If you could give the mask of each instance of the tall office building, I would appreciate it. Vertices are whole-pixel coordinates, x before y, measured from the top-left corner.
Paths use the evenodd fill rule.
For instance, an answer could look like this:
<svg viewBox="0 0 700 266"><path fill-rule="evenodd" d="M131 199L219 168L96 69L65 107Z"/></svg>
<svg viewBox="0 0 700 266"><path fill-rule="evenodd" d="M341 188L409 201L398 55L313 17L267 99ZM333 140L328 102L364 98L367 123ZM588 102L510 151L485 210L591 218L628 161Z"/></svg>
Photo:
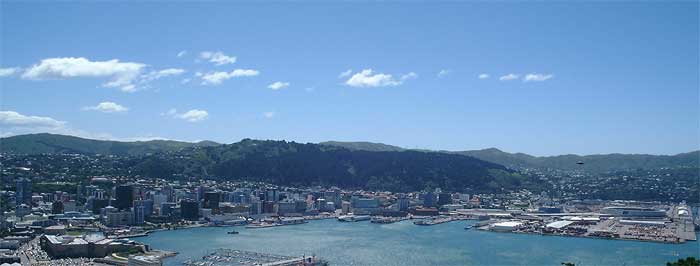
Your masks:
<svg viewBox="0 0 700 266"><path fill-rule="evenodd" d="M183 200L180 202L181 214L183 219L195 221L199 219L199 203L195 201L189 200Z"/></svg>
<svg viewBox="0 0 700 266"><path fill-rule="evenodd" d="M279 197L279 191L276 189L267 189L265 193L265 201L276 202L280 200Z"/></svg>
<svg viewBox="0 0 700 266"><path fill-rule="evenodd" d="M438 196L438 205L440 206L453 203L452 202L452 195L449 193L440 193Z"/></svg>
<svg viewBox="0 0 700 266"><path fill-rule="evenodd" d="M27 206L31 206L32 196L32 184L30 180L25 178L21 178L17 180L16 185L16 191L15 195L16 201L16 205L18 206L22 204L26 204Z"/></svg>
<svg viewBox="0 0 700 266"><path fill-rule="evenodd" d="M173 215L174 209L175 209L177 204L174 202L165 202L161 204L160 205L160 215L163 216L169 216Z"/></svg>
<svg viewBox="0 0 700 266"><path fill-rule="evenodd" d="M397 200L397 206L399 211L408 211L410 205L410 201L409 200L405 195L406 194L400 194Z"/></svg>
<svg viewBox="0 0 700 266"><path fill-rule="evenodd" d="M423 195L423 206L426 207L434 207L436 202L436 195L432 192L428 192Z"/></svg>
<svg viewBox="0 0 700 266"><path fill-rule="evenodd" d="M134 207L143 207L144 211L144 216L147 217L151 216L153 212L154 206L154 201L149 199L145 200L135 200L134 203Z"/></svg>
<svg viewBox="0 0 700 266"><path fill-rule="evenodd" d="M216 212L219 208L219 204L221 196L222 195L218 192L205 192L204 197L203 208L211 209Z"/></svg>
<svg viewBox="0 0 700 266"><path fill-rule="evenodd" d="M144 224L145 218L147 216L145 212L145 209L143 205L138 205L133 208L133 212L134 222L136 224Z"/></svg>
<svg viewBox="0 0 700 266"><path fill-rule="evenodd" d="M92 211L93 214L99 214L101 209L106 207L109 206L109 199L102 199L94 197L90 197L87 201L88 209Z"/></svg>
<svg viewBox="0 0 700 266"><path fill-rule="evenodd" d="M133 207L134 193L133 186L129 185L120 185L115 188L115 202L111 205L114 207L121 210L127 210Z"/></svg>
<svg viewBox="0 0 700 266"><path fill-rule="evenodd" d="M341 206L341 195L340 190L336 189L332 189L334 190L330 190L323 192L323 197L326 201L327 202L333 202L336 207Z"/></svg>

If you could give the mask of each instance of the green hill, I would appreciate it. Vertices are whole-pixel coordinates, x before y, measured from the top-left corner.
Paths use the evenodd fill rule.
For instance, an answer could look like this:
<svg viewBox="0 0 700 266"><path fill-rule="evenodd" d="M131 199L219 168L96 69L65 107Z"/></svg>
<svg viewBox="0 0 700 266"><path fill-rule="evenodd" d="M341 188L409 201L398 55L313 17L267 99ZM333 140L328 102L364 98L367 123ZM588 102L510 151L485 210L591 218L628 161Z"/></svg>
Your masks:
<svg viewBox="0 0 700 266"><path fill-rule="evenodd" d="M700 167L700 151L696 151L674 155L621 154L584 155L584 156L571 154L567 155L549 156L538 157L522 153L508 153L495 148L478 150L464 151L440 151L442 152L469 156L506 166L513 169L528 168L545 168L563 170L582 170L596 173L637 169L650 169L684 167ZM340 142L328 141L320 144L359 150L382 151L398 151L407 150L400 147L378 143L356 142Z"/></svg>
<svg viewBox="0 0 700 266"><path fill-rule="evenodd" d="M184 149L174 153L162 154L141 159L133 167L133 172L150 177L165 177L182 173L185 176L206 176L231 180L244 180L261 181L284 185L330 185L343 187L364 188L376 190L411 191L439 187L445 190L457 190L498 191L502 188L506 189L520 187L524 181L520 175L500 165L465 156L444 153L407 151L402 152L390 151L383 152L355 150L309 143L305 144L282 141L266 141L245 139L241 142L219 146Z"/></svg>
<svg viewBox="0 0 700 266"><path fill-rule="evenodd" d="M380 143L366 142L350 142L330 141L325 142L318 143L321 145L341 147L346 148L352 150L378 151L403 151L407 149L396 146L389 145Z"/></svg>
<svg viewBox="0 0 700 266"><path fill-rule="evenodd" d="M120 155L138 155L161 152L174 151L188 147L209 146L221 145L210 141L205 141L194 143L166 140L159 140L128 142L110 141L87 139L71 136L44 133L38 134L21 135L4 138L0 138L0 152L19 154L40 154L44 153L53 154L66 154L70 153L91 154Z"/></svg>

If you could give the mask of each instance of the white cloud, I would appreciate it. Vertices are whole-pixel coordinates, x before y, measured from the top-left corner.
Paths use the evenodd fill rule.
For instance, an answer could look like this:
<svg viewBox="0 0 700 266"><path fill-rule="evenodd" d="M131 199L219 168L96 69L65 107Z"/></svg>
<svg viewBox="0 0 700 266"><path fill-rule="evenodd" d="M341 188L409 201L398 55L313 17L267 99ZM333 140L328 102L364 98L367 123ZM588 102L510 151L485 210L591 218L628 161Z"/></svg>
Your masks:
<svg viewBox="0 0 700 266"><path fill-rule="evenodd" d="M268 84L268 88L272 89L273 90L277 90L288 87L291 84L288 82L282 82L278 81L273 83L269 85Z"/></svg>
<svg viewBox="0 0 700 266"><path fill-rule="evenodd" d="M14 111L0 111L0 126L21 127L29 127L52 128L56 128L64 126L66 122L57 120L49 117L36 116L24 115Z"/></svg>
<svg viewBox="0 0 700 266"><path fill-rule="evenodd" d="M481 79L487 79L491 76L490 75L485 73L482 73L478 75L478 78Z"/></svg>
<svg viewBox="0 0 700 266"><path fill-rule="evenodd" d="M402 84L404 80L415 78L417 77L417 73L411 72L402 76L399 80L394 79L392 75L388 74L380 73L374 73L372 69L365 69L360 72L358 72L351 76L344 84L354 87L376 87L393 86L397 86Z"/></svg>
<svg viewBox="0 0 700 266"><path fill-rule="evenodd" d="M212 72L205 74L201 76L203 86L204 85L217 85L228 79L236 77L240 77L255 76L259 75L259 71L251 69L236 69L230 72Z"/></svg>
<svg viewBox="0 0 700 266"><path fill-rule="evenodd" d="M527 74L523 79L524 82L535 81L545 81L554 77L552 74L544 74L530 73L532 74Z"/></svg>
<svg viewBox="0 0 700 266"><path fill-rule="evenodd" d="M21 114L13 111L0 111L0 137L7 137L17 135L37 133L49 133L75 136L84 138L93 139L125 141L161 139L164 138L152 137L118 138L108 133L95 133L73 128L69 126L67 122L57 120L49 117L33 116Z"/></svg>
<svg viewBox="0 0 700 266"><path fill-rule="evenodd" d="M313 87L306 87L304 90L307 92L311 92L315 91L315 88Z"/></svg>
<svg viewBox="0 0 700 266"><path fill-rule="evenodd" d="M402 75L401 78L402 82L403 80L414 79L418 77L418 75L414 72L409 72L409 73Z"/></svg>
<svg viewBox="0 0 700 266"><path fill-rule="evenodd" d="M500 77L499 80L503 81L514 80L519 78L519 74L515 74L511 73Z"/></svg>
<svg viewBox="0 0 700 266"><path fill-rule="evenodd" d="M182 57L187 54L187 51L185 50L180 51L177 55L177 57Z"/></svg>
<svg viewBox="0 0 700 266"><path fill-rule="evenodd" d="M443 69L441 70L437 73L437 77L440 78L442 78L450 74L451 72L452 71L447 69Z"/></svg>
<svg viewBox="0 0 700 266"><path fill-rule="evenodd" d="M169 69L165 69L157 71L152 71L147 74L141 76L141 82L148 82L159 79L165 77L172 76L176 76L184 73L185 71L184 69L172 68L167 68Z"/></svg>
<svg viewBox="0 0 700 266"><path fill-rule="evenodd" d="M186 84L190 82L192 80L189 78L185 78L181 80L181 84Z"/></svg>
<svg viewBox="0 0 700 266"><path fill-rule="evenodd" d="M178 113L176 109L172 108L167 111L168 112L162 113L160 114L163 116L167 116L188 121L189 122L198 122L207 119L209 115L207 111L205 110L193 109L188 111L184 113Z"/></svg>
<svg viewBox="0 0 700 266"><path fill-rule="evenodd" d="M276 116L276 112L273 111L263 112L263 117L268 119L272 118Z"/></svg>
<svg viewBox="0 0 700 266"><path fill-rule="evenodd" d="M77 58L73 57L65 57L63 58L52 58L44 59L38 64L34 65L23 73L22 78L35 80L67 78L82 77L105 77L111 79L102 85L105 87L117 87L124 91L135 91L134 80L138 78L146 65L141 63L127 62L121 62L116 59L105 61L91 61L82 57Z"/></svg>
<svg viewBox="0 0 700 266"><path fill-rule="evenodd" d="M234 56L230 56L226 55L219 51L215 52L207 51L205 51L200 53L200 58L204 60L208 60L208 61L217 65L232 64L236 62L237 58Z"/></svg>
<svg viewBox="0 0 700 266"><path fill-rule="evenodd" d="M338 77L339 78L344 78L350 76L352 73L352 69L349 69L345 71L340 73Z"/></svg>
<svg viewBox="0 0 700 266"><path fill-rule="evenodd" d="M196 122L201 121L207 118L208 116L208 112L204 110L192 109L178 116L180 118L189 122Z"/></svg>
<svg viewBox="0 0 700 266"><path fill-rule="evenodd" d="M113 102L102 102L94 106L92 106L84 107L83 110L92 110L101 112L106 113L117 113L124 112L128 111L128 108Z"/></svg>
<svg viewBox="0 0 700 266"><path fill-rule="evenodd" d="M5 77L13 75L20 72L21 70L21 68L13 67L9 68L0 68L0 77Z"/></svg>

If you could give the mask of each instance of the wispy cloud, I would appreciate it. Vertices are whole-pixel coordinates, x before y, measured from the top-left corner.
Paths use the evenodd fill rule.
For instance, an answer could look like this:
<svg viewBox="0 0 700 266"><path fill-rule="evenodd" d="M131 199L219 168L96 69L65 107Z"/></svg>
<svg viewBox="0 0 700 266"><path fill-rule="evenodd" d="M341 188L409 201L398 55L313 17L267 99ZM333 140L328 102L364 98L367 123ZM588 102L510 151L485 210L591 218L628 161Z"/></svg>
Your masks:
<svg viewBox="0 0 700 266"><path fill-rule="evenodd" d="M401 81L412 79L414 79L418 77L418 75L414 72L410 72L401 76Z"/></svg>
<svg viewBox="0 0 700 266"><path fill-rule="evenodd" d="M288 82L282 82L278 81L273 83L269 85L268 84L268 88L272 89L273 90L278 90L290 86L290 83Z"/></svg>
<svg viewBox="0 0 700 266"><path fill-rule="evenodd" d="M34 127L51 128L55 128L64 126L67 122L57 120L50 117L38 116L26 115L13 111L0 111L0 126L23 127Z"/></svg>
<svg viewBox="0 0 700 266"><path fill-rule="evenodd" d="M205 51L200 53L199 57L204 60L206 60L217 65L232 64L236 62L237 58L234 56L230 56L226 55L222 52L218 51L214 52L210 51Z"/></svg>
<svg viewBox="0 0 700 266"><path fill-rule="evenodd" d="M120 113L128 111L128 108L113 102L102 102L94 106L88 106L83 108L83 110L88 110L97 111L105 113Z"/></svg>
<svg viewBox="0 0 700 266"><path fill-rule="evenodd" d="M245 77L256 76L260 73L258 70L248 69L236 69L230 72L212 72L205 74L198 73L202 80L202 85L218 85L222 83L222 82L231 78L238 77Z"/></svg>
<svg viewBox="0 0 700 266"><path fill-rule="evenodd" d="M490 75L486 73L482 73L478 75L478 78L481 79L487 79L491 76Z"/></svg>
<svg viewBox="0 0 700 266"><path fill-rule="evenodd" d="M404 80L413 79L417 77L417 74L413 72L403 75L399 79L395 79L392 75L388 74L380 73L376 73L371 69L365 69L361 71L356 73L349 78L345 83L347 85L353 87L374 87L397 86L403 84Z"/></svg>
<svg viewBox="0 0 700 266"><path fill-rule="evenodd" d="M270 119L276 116L276 112L272 111L267 111L269 112L264 112L263 115L264 118Z"/></svg>
<svg viewBox="0 0 700 266"><path fill-rule="evenodd" d="M349 70L344 71L339 74L338 78L344 78L350 76L352 73L352 69L347 69Z"/></svg>
<svg viewBox="0 0 700 266"><path fill-rule="evenodd" d="M169 69L165 69L157 71L152 71L147 74L141 76L141 82L148 82L162 78L170 76L176 76L184 73L185 71L184 69L172 68L167 68Z"/></svg>
<svg viewBox="0 0 700 266"><path fill-rule="evenodd" d="M437 77L440 78L441 78L445 77L451 73L451 70L445 69L440 70L437 74Z"/></svg>
<svg viewBox="0 0 700 266"><path fill-rule="evenodd" d="M523 79L524 82L537 81L545 81L550 79L554 77L554 75L550 74L546 74L530 73L532 74L527 74Z"/></svg>
<svg viewBox="0 0 700 266"><path fill-rule="evenodd" d="M161 115L167 116L175 118L184 120L190 122L197 122L202 121L208 118L209 115L207 111L205 110L196 109L192 109L186 112L182 113L178 113L177 109L173 108L164 113L161 113Z"/></svg>
<svg viewBox="0 0 700 266"><path fill-rule="evenodd" d="M12 67L8 68L0 68L0 77L5 77L15 75L15 74L20 72L21 70L21 68L15 67Z"/></svg>
<svg viewBox="0 0 700 266"><path fill-rule="evenodd" d="M142 71L146 66L145 64L132 62L121 62L117 59L105 61L91 61L82 57L77 58L73 57L66 57L62 58L50 58L41 60L41 62L32 66L23 73L22 78L34 80L73 78L78 77L105 77L111 79L102 85L105 87L117 87L124 91L130 92L135 90L134 82L140 75Z"/></svg>
<svg viewBox="0 0 700 266"><path fill-rule="evenodd" d="M499 80L504 81L514 80L519 78L520 75L518 74L511 73L500 77Z"/></svg>
<svg viewBox="0 0 700 266"><path fill-rule="evenodd" d="M165 139L160 137L144 137L118 138L108 133L95 133L70 127L67 122L58 120L50 117L27 115L12 111L0 111L0 137L7 137L16 135L36 133L50 133L77 136L78 137L93 139L124 141L146 140L161 139Z"/></svg>
<svg viewBox="0 0 700 266"><path fill-rule="evenodd" d="M185 50L180 51L177 55L177 57L182 57L186 55L187 53L187 51Z"/></svg>

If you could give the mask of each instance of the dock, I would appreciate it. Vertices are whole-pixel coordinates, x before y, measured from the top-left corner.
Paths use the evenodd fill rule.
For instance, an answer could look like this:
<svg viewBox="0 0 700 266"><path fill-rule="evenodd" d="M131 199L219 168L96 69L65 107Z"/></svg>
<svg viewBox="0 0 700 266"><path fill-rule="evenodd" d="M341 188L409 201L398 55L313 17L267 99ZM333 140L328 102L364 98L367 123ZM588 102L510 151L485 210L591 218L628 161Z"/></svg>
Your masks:
<svg viewBox="0 0 700 266"><path fill-rule="evenodd" d="M256 252L231 249L218 249L197 260L190 260L182 263L187 266L197 266L201 265L214 266L300 266L324 266L329 265L325 261L315 256L305 256L297 257L271 254Z"/></svg>
<svg viewBox="0 0 700 266"><path fill-rule="evenodd" d="M458 220L459 219L457 219L450 217L444 217L440 218L436 218L432 219L415 221L414 224L416 225L427 226L440 224Z"/></svg>

